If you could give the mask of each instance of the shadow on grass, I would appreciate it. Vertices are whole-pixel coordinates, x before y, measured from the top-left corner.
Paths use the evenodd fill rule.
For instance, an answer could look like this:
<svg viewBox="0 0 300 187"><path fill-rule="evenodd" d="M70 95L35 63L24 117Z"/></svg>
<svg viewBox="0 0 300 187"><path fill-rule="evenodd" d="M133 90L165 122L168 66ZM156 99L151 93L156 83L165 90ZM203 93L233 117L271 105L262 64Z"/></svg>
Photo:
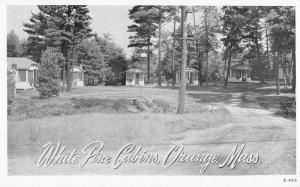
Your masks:
<svg viewBox="0 0 300 187"><path fill-rule="evenodd" d="M72 97L71 102L74 108L79 110L82 109L86 109L93 108L99 112L99 111L104 113L117 112L128 112L128 108L131 104L132 106L132 100L124 99L115 99L117 100L110 99L106 99L90 98L86 99L82 98L73 98Z"/></svg>
<svg viewBox="0 0 300 187"><path fill-rule="evenodd" d="M239 107L246 108L259 108L268 110L274 113L275 115L295 120L296 116L296 105L295 96L291 94L290 96L282 95L271 95L275 93L275 88L269 85L257 84L231 84L231 89L230 87L226 89L221 87L213 87L213 86L198 88L196 87L192 88L188 88L188 90L199 91L199 93L192 92L187 94L189 96L195 98L197 103L205 103L229 105L232 104ZM285 94L292 93L292 91L288 89L282 89L281 93Z"/></svg>
<svg viewBox="0 0 300 187"><path fill-rule="evenodd" d="M134 99L110 99L88 98L76 98L74 97L68 100L58 98L51 100L46 100L42 102L37 102L31 99L20 98L15 102L9 106L8 115L8 120L21 120L35 118L41 118L49 116L56 116L77 114L92 113L105 113L109 114L132 113L138 113L142 112L147 111L155 113L167 113L171 112L171 109L169 103L162 100L156 99L143 101Z"/></svg>
<svg viewBox="0 0 300 187"><path fill-rule="evenodd" d="M20 99L12 105L8 111L8 119L13 120L21 120L35 118L42 118L48 116L52 116L69 115L83 113L132 113L132 112L136 113L141 111L134 104L132 100L122 99L113 100L111 99L99 99L95 98L81 99L73 98L68 101L63 101L65 102L51 100L43 102L36 102L32 100L28 99Z"/></svg>
<svg viewBox="0 0 300 187"><path fill-rule="evenodd" d="M274 112L274 115L280 116L286 118L292 119L295 120L296 118L296 102L294 97L276 96L263 96L261 97L257 97L257 102L260 107L267 110ZM245 107L249 107L249 103L246 101L242 102L242 105L245 105Z"/></svg>
<svg viewBox="0 0 300 187"><path fill-rule="evenodd" d="M232 94L224 93L205 93L197 94L191 93L187 95L190 96L198 100L195 102L204 103L217 103L232 104L233 100L232 102L233 97Z"/></svg>

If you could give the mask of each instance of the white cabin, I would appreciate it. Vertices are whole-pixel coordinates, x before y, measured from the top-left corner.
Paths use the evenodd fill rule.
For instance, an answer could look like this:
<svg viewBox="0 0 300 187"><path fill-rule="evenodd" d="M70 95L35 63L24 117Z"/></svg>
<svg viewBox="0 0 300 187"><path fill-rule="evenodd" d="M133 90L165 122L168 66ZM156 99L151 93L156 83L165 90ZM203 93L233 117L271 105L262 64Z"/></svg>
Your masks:
<svg viewBox="0 0 300 187"><path fill-rule="evenodd" d="M126 85L134 86L141 85L139 86L144 86L144 76L145 72L142 70L138 68L131 68L126 71Z"/></svg>
<svg viewBox="0 0 300 187"><path fill-rule="evenodd" d="M38 67L37 68L37 63L27 58L13 57L8 57L7 60L7 69L10 73L14 74L15 79L16 83L16 89L20 89L24 90L26 89L30 89L34 88L34 80L36 79Z"/></svg>
<svg viewBox="0 0 300 187"><path fill-rule="evenodd" d="M80 87L84 86L84 73L85 71L81 68L83 67L77 66L73 66L72 69L73 77L72 75L73 79L73 82L72 80L73 86L74 87Z"/></svg>
<svg viewBox="0 0 300 187"><path fill-rule="evenodd" d="M228 80L230 82L252 82L251 77L251 68L249 66L242 64L236 64L230 68Z"/></svg>
<svg viewBox="0 0 300 187"><path fill-rule="evenodd" d="M198 85L198 73L199 71L194 68L188 67L186 69L186 74L187 84L190 85ZM179 70L177 71L176 72L176 84L179 84L181 79L181 77L180 70Z"/></svg>

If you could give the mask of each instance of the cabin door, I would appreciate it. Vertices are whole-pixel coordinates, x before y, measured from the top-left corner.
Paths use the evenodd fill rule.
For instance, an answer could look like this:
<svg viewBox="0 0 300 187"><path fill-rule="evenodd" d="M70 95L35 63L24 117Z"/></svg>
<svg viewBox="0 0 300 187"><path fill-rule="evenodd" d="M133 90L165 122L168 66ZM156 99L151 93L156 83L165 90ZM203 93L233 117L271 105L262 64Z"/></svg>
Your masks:
<svg viewBox="0 0 300 187"><path fill-rule="evenodd" d="M194 75L193 77L193 72L190 72L189 83L191 85L193 85Z"/></svg>
<svg viewBox="0 0 300 187"><path fill-rule="evenodd" d="M241 76L242 78L242 82L246 82L246 70L242 70L242 75Z"/></svg>
<svg viewBox="0 0 300 187"><path fill-rule="evenodd" d="M73 80L73 86L76 87L77 85L77 81L78 77L77 76L77 72L73 72L73 78L72 76Z"/></svg>
<svg viewBox="0 0 300 187"><path fill-rule="evenodd" d="M135 81L135 85L139 85L139 73L136 73Z"/></svg>

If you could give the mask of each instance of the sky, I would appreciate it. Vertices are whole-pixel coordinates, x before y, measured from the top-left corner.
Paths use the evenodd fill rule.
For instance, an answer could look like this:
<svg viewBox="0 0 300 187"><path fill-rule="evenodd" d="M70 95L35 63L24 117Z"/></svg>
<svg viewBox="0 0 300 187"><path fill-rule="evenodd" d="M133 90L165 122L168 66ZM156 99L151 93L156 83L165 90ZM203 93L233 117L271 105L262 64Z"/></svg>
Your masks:
<svg viewBox="0 0 300 187"><path fill-rule="evenodd" d="M114 42L119 46L124 49L124 51L128 58L131 54L132 49L127 47L129 43L128 37L134 33L127 32L127 27L132 23L128 16L128 10L132 7L128 6L88 6L90 11L90 16L93 18L91 26L94 32L98 33L100 35L109 33ZM23 31L23 23L28 22L32 12L37 14L38 10L37 6L16 6L9 5L11 6L7 6L7 32L14 30L17 35L18 35L20 39L26 39L29 35Z"/></svg>
<svg viewBox="0 0 300 187"><path fill-rule="evenodd" d="M110 36L117 45L123 49L127 57L131 56L133 49L127 47L129 43L128 36L135 34L127 32L128 26L132 24L132 22L129 18L128 11L132 6L111 6L89 5L90 15L92 18L92 24L91 26L92 30L100 35L106 34L110 34ZM31 17L32 13L36 13L39 11L37 6L21 5L8 5L7 8L7 32L14 30L20 39L25 39L29 36L24 30L23 23L28 22L30 17ZM164 25L162 29L172 31L173 29L173 23L171 22ZM196 14L196 24L199 24L202 20L202 16L200 12ZM188 14L188 23L193 23L193 19L192 14ZM179 25L177 23L177 28ZM220 9L220 7L217 8Z"/></svg>

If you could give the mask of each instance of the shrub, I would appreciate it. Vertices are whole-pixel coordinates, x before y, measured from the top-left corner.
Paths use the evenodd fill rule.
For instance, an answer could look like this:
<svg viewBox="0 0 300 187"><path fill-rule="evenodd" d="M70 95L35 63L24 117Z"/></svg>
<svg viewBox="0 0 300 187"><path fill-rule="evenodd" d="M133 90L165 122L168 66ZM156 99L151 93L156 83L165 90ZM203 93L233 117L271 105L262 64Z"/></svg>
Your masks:
<svg viewBox="0 0 300 187"><path fill-rule="evenodd" d="M294 102L290 102L280 103L280 112L278 112L284 115L284 116L289 117L295 118L296 116L296 101L292 101Z"/></svg>
<svg viewBox="0 0 300 187"><path fill-rule="evenodd" d="M171 108L169 103L163 100L159 99L154 99L152 100L153 112L156 113L161 113L159 112L167 113L171 111Z"/></svg>
<svg viewBox="0 0 300 187"><path fill-rule="evenodd" d="M47 50L43 52L41 58L41 62L38 73L37 78L37 89L40 93L40 96L49 98L54 96L58 96L59 95L59 91L60 73L59 63L62 59L62 54L58 52L53 48L47 48Z"/></svg>
<svg viewBox="0 0 300 187"><path fill-rule="evenodd" d="M7 103L10 104L12 103L15 97L16 87L15 75L14 72L9 72L8 70L7 75Z"/></svg>

